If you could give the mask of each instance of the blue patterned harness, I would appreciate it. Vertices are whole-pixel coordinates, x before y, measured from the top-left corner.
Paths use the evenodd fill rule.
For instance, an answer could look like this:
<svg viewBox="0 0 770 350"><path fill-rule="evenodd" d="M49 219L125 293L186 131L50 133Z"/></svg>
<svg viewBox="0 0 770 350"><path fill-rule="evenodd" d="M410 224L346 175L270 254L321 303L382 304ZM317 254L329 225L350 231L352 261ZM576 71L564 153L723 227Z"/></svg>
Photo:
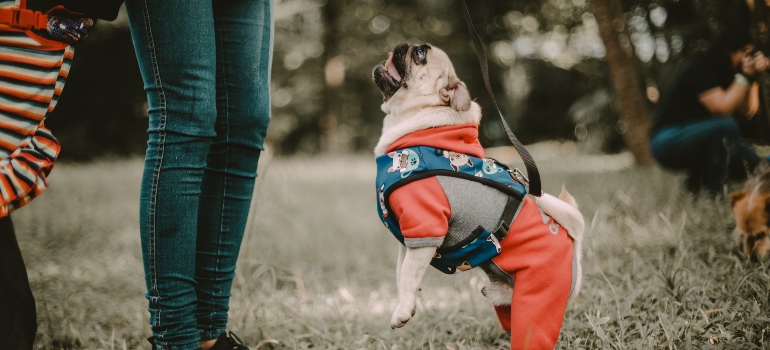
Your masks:
<svg viewBox="0 0 770 350"><path fill-rule="evenodd" d="M378 213L383 223L401 243L405 245L405 240L399 226L399 222L389 205L388 198L393 191L409 183L422 179L438 176L444 176L476 182L495 189L506 195L508 199L499 221L499 226L491 231L481 226L470 232L464 232L464 236L451 242L444 241L437 251L437 255L431 260L431 265L445 273L451 274L478 266L492 259L502 251L500 242L507 234L510 226L527 192L525 185L527 179L516 169L512 169L490 158L480 158L455 152L424 146L415 146L401 149L376 157L378 169L376 182L378 202Z"/></svg>

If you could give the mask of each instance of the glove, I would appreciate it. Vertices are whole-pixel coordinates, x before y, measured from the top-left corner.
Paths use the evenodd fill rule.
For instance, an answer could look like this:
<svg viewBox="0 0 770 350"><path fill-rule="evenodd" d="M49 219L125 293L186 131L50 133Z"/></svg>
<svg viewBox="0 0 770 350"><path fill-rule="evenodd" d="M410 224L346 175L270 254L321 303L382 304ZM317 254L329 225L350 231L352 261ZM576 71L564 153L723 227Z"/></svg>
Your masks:
<svg viewBox="0 0 770 350"><path fill-rule="evenodd" d="M89 18L67 17L59 16L48 14L47 31L54 39L60 41L70 44L76 44L82 42L89 34L90 27L94 25L94 21Z"/></svg>

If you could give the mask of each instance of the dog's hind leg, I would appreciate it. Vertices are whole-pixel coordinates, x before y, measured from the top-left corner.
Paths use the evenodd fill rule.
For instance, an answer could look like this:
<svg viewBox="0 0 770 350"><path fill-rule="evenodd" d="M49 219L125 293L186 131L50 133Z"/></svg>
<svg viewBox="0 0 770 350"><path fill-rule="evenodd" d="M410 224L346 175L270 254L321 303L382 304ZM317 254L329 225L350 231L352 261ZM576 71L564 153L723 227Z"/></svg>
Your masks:
<svg viewBox="0 0 770 350"><path fill-rule="evenodd" d="M509 281L506 281L493 273L484 268L484 270L489 278L489 282L481 289L481 293L488 299L490 300L494 307L500 323L503 329L510 335L511 325L511 308L513 288Z"/></svg>
<svg viewBox="0 0 770 350"><path fill-rule="evenodd" d="M0 221L0 349L26 350L32 349L37 328L36 319L35 301L29 285L26 269L20 252L11 221L9 217L2 217Z"/></svg>
<svg viewBox="0 0 770 350"><path fill-rule="evenodd" d="M488 283L481 289L481 293L495 306L506 305L510 305L512 297L513 288L510 282L504 280L488 270L489 269L482 266L489 279Z"/></svg>

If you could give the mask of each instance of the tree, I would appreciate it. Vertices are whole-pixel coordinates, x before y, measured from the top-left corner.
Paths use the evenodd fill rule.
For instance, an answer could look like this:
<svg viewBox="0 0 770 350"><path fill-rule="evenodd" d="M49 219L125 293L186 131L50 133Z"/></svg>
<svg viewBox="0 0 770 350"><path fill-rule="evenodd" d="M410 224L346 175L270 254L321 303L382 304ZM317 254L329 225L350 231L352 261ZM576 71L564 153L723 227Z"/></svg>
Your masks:
<svg viewBox="0 0 770 350"><path fill-rule="evenodd" d="M624 135L629 148L637 165L646 165L651 163L651 157L648 138L650 123L647 112L647 106L644 100L644 95L636 70L635 57L629 52L623 50L618 39L618 34L614 24L625 25L621 20L616 20L612 13L610 0L593 0L594 14L605 49L606 54L605 58L610 70L614 89L620 104L622 117L627 127L627 131Z"/></svg>
<svg viewBox="0 0 770 350"><path fill-rule="evenodd" d="M324 68L326 99L325 98L326 110L326 114L319 120L322 135L321 146L324 151L329 152L337 151L338 140L337 133L338 121L342 114L341 112L343 100L341 97L341 87L344 80L345 70L342 56L340 56L338 43L339 35L337 29L339 13L341 9L339 0L328 0L323 10L324 20L325 24L324 28L325 32L323 36L326 63Z"/></svg>
<svg viewBox="0 0 770 350"><path fill-rule="evenodd" d="M755 39L756 48L767 55L770 50L769 25L768 27L769 15L768 6L766 2L761 0L757 1L751 0L747 0L747 4L751 15L751 26L753 30L753 35ZM770 130L767 129L770 124L770 96L770 76L764 73L758 81L760 85L760 104L761 108L757 119L763 119L755 121L755 125L759 124L761 132L758 134L766 140L770 139Z"/></svg>

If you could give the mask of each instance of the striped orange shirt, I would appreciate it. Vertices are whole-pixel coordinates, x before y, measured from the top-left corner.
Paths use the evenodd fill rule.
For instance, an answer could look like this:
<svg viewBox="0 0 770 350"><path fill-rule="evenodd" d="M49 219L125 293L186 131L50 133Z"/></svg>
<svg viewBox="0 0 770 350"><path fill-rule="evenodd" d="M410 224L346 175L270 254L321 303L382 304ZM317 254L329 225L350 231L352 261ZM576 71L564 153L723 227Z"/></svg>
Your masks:
<svg viewBox="0 0 770 350"><path fill-rule="evenodd" d="M28 203L40 194L48 185L47 178L60 151L60 144L44 125L44 120L55 107L66 80L74 53L73 46L40 37L30 31L24 31L0 25L0 217L6 216L16 209Z"/></svg>

